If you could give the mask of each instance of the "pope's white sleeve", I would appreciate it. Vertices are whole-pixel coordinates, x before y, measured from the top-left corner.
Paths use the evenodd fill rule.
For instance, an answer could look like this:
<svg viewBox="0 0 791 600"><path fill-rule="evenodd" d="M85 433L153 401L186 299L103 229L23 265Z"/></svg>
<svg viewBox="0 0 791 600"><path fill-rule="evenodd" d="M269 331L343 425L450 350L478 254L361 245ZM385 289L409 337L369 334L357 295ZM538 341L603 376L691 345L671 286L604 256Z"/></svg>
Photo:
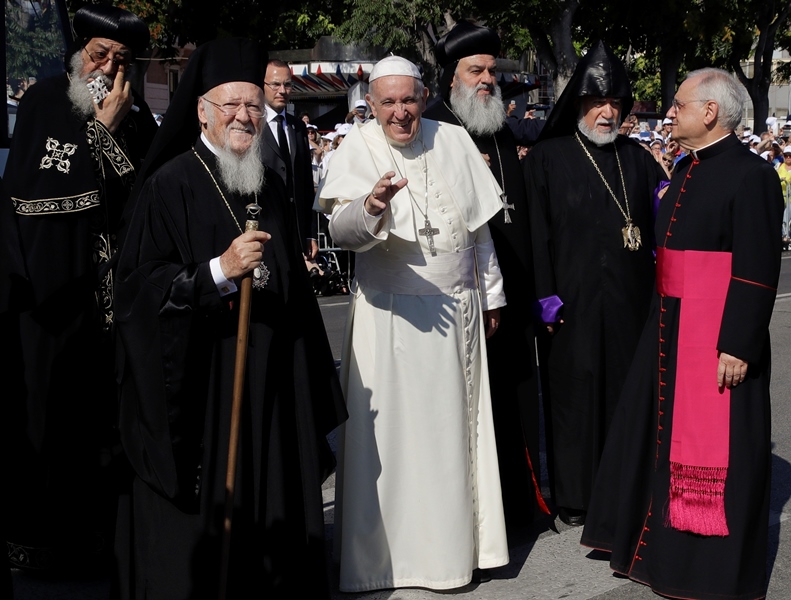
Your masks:
<svg viewBox="0 0 791 600"><path fill-rule="evenodd" d="M503 285L503 279L488 225L485 224L477 230L475 244L476 258L483 310L489 310L506 306L506 300Z"/></svg>
<svg viewBox="0 0 791 600"><path fill-rule="evenodd" d="M381 215L375 216L369 214L365 209L364 204L367 195L350 201L336 201L333 207L329 224L329 231L334 243L341 248L358 252L362 252L387 239L389 234L390 212L389 206Z"/></svg>

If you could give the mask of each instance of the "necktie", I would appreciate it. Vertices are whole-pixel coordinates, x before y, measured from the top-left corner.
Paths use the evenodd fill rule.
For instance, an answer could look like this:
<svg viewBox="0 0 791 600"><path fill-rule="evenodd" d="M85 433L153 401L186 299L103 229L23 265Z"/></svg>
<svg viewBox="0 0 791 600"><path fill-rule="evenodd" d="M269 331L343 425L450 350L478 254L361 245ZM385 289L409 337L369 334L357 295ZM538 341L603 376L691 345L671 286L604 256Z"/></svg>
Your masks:
<svg viewBox="0 0 791 600"><path fill-rule="evenodd" d="M282 114L278 114L275 118L277 123L278 137L278 144L280 148L282 157L286 164L286 185L289 198L293 199L294 195L293 186L293 179L291 159L286 133L283 125L284 117Z"/></svg>

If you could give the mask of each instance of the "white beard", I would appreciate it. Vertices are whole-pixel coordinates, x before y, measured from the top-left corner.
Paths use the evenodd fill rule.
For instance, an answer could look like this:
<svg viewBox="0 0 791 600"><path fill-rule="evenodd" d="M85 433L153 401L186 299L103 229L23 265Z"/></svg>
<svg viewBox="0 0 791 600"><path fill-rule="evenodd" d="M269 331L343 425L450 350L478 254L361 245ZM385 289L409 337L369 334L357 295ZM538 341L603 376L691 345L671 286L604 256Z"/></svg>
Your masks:
<svg viewBox="0 0 791 600"><path fill-rule="evenodd" d="M253 195L261 190L265 182L265 167L263 163L261 150L262 144L262 134L258 131L254 136L250 147L240 156L231 151L229 142L227 138L223 147L216 147L218 168L221 180L230 192L242 195Z"/></svg>
<svg viewBox="0 0 791 600"><path fill-rule="evenodd" d="M617 124L613 121L607 121L612 125L613 129L610 133L600 133L597 131L588 127L581 114L578 120L578 127L581 133L597 146L602 146L614 142L618 136Z"/></svg>
<svg viewBox="0 0 791 600"><path fill-rule="evenodd" d="M480 84L474 87L469 87L456 78L450 93L450 102L453 110L469 133L480 136L492 135L501 129L505 121L506 116L502 101L502 94L498 84L491 86ZM477 93L480 89L489 89L492 95L479 97Z"/></svg>
<svg viewBox="0 0 791 600"><path fill-rule="evenodd" d="M112 90L114 81L99 71L95 71L85 76L80 76L84 66L84 62L81 51L75 53L70 60L68 96L72 104L72 109L80 118L85 119L92 118L95 114L95 106L92 95L88 88L89 79L102 80L108 89Z"/></svg>

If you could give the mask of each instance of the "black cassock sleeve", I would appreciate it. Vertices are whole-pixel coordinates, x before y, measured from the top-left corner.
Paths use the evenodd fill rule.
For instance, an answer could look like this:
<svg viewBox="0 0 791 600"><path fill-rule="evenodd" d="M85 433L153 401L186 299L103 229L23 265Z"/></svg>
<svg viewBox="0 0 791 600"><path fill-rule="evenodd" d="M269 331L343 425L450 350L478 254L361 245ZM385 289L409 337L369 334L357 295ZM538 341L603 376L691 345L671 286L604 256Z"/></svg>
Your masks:
<svg viewBox="0 0 791 600"><path fill-rule="evenodd" d="M779 179L768 163L762 165L756 161L755 165L746 170L732 201L731 214L733 236L732 245L732 277L729 285L717 349L747 362L758 362L761 358L774 304L780 269L781 253L781 228L783 201Z"/></svg>

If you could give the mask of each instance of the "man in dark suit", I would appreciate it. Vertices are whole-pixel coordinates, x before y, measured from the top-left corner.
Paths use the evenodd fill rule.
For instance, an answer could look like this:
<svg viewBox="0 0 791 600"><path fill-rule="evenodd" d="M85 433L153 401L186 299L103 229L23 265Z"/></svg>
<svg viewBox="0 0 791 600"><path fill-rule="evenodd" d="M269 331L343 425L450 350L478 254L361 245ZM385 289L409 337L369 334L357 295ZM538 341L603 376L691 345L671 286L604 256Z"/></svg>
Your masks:
<svg viewBox="0 0 791 600"><path fill-rule="evenodd" d="M263 159L265 164L279 174L286 185L290 201L295 207L300 235L306 257L313 258L318 254L316 213L312 210L314 194L310 149L305 122L285 112L292 88L291 68L284 62L279 60L270 60L267 65L264 84L267 126L264 130Z"/></svg>

